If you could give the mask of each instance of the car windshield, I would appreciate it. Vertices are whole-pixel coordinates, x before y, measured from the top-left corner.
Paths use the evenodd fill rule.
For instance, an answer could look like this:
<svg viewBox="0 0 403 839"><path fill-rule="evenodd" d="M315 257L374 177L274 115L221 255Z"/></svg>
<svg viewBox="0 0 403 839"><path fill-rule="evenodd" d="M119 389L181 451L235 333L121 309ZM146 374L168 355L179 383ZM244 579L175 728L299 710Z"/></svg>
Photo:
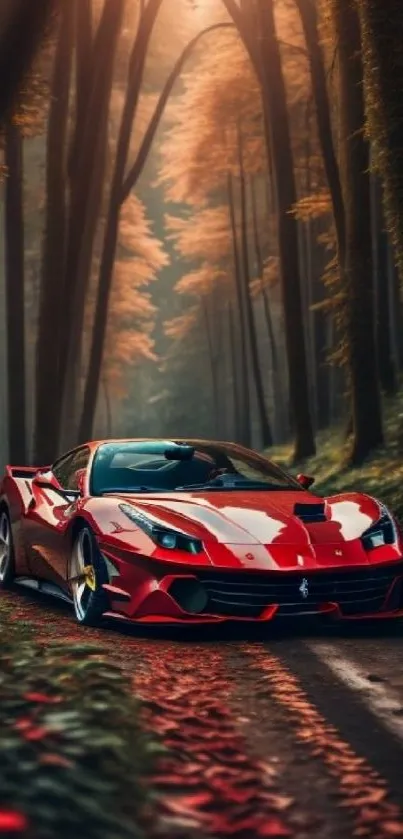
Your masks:
<svg viewBox="0 0 403 839"><path fill-rule="evenodd" d="M160 441L107 442L100 445L94 457L91 478L91 491L94 496L110 492L166 492L199 490L212 492L221 490L240 491L249 489L264 490L301 490L300 484L272 462L252 451L233 444L192 441Z"/></svg>

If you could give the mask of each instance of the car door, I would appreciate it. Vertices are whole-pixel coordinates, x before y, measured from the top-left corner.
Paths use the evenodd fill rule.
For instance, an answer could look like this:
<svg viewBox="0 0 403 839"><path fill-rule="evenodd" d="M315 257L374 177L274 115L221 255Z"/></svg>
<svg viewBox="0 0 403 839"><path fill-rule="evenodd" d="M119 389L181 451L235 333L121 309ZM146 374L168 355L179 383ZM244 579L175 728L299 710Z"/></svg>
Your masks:
<svg viewBox="0 0 403 839"><path fill-rule="evenodd" d="M65 579L68 551L68 546L65 535L71 516L74 512L76 500L74 495L65 497L55 490L32 485L33 497L27 519L27 540L29 548L29 566L30 574L36 578L49 580L58 584ZM90 448L84 446L59 459L52 468L51 473L56 479L61 489L66 492L78 490L77 474L78 470L87 468L90 456Z"/></svg>

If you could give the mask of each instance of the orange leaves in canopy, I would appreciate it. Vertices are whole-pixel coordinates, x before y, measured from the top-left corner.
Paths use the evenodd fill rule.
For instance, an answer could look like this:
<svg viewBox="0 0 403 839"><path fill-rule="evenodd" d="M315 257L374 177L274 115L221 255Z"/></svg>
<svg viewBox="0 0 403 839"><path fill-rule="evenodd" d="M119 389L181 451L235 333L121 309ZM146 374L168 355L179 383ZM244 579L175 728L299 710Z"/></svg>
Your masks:
<svg viewBox="0 0 403 839"><path fill-rule="evenodd" d="M228 273L222 270L213 268L209 263L205 263L201 268L190 273L182 277L180 281L176 284L175 289L179 294L183 294L190 295L199 299L204 296L209 295L217 283L225 283L228 279Z"/></svg>
<svg viewBox="0 0 403 839"><path fill-rule="evenodd" d="M196 306L186 312L186 313L172 319L164 324L164 331L167 336L173 340L179 342L187 337L197 322L198 318L198 307Z"/></svg>
<svg viewBox="0 0 403 839"><path fill-rule="evenodd" d="M262 109L260 88L242 44L235 32L224 30L209 37L209 47L198 60L197 71L184 76L184 94L177 98L177 104L171 107L172 125L162 146L163 166L160 175L160 182L166 184L168 199L178 202L186 201L190 204L203 204L207 196L222 187L229 171L237 171L237 130L239 122L245 134L245 161L248 171L259 172L265 166L266 154L263 139Z"/></svg>
<svg viewBox="0 0 403 839"><path fill-rule="evenodd" d="M120 256L115 265L111 300L106 341L106 350L103 368L105 377L111 386L115 396L124 396L126 391L125 385L129 370L143 359L156 360L152 335L156 310L150 294L147 290L150 283L157 278L159 272L169 261L159 240L154 236L143 203L133 194L122 208L119 238Z"/></svg>
<svg viewBox="0 0 403 839"><path fill-rule="evenodd" d="M184 219L166 215L165 223L169 239L174 242L177 251L183 259L193 261L197 259L207 260L215 265L227 257L231 246L231 234L228 213L228 208L225 204L220 206L204 209Z"/></svg>

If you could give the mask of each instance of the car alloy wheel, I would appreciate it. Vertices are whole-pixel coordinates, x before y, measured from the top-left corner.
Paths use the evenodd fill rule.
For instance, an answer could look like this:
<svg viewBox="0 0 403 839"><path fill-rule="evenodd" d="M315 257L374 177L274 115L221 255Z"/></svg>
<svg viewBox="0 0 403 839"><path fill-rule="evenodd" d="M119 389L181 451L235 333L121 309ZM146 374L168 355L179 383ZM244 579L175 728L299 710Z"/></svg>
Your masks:
<svg viewBox="0 0 403 839"><path fill-rule="evenodd" d="M85 527L79 531L74 543L70 560L69 576L75 613L78 621L83 624L92 625L98 623L107 607L108 603L107 596L102 588L102 584L108 581L106 570L103 560L100 554L94 537L89 528Z"/></svg>

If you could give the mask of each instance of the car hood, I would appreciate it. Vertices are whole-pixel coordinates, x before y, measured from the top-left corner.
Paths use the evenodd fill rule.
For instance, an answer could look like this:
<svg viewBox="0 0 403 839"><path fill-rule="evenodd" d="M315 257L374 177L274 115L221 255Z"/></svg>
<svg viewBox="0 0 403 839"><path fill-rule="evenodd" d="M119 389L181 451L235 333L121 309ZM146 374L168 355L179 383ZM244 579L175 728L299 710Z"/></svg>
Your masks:
<svg viewBox="0 0 403 839"><path fill-rule="evenodd" d="M358 539L380 516L380 506L373 498L353 493L340 495L325 500L308 492L288 491L252 492L225 491L200 494L171 493L158 496L120 495L120 499L132 505L160 525L174 528L200 539L229 545L320 544L347 542ZM311 505L322 505L322 521L309 521L309 509ZM301 515L301 504L305 509Z"/></svg>
<svg viewBox="0 0 403 839"><path fill-rule="evenodd" d="M187 565L208 564L218 568L260 570L310 570L365 565L375 562L390 561L399 557L400 546L387 545L369 553L364 548L360 538L365 531L381 517L381 504L368 496L356 493L348 493L331 497L325 500L305 491L271 491L263 492L215 491L202 493L176 493L149 495L120 494L113 496L120 506L123 502L131 505L150 521L163 527L178 530L202 541L204 546L204 555L186 555ZM121 512L119 519L119 534L115 529L114 537L131 546L138 528ZM306 514L312 504L321 512L322 521L308 521ZM155 558L159 558L157 548Z"/></svg>

